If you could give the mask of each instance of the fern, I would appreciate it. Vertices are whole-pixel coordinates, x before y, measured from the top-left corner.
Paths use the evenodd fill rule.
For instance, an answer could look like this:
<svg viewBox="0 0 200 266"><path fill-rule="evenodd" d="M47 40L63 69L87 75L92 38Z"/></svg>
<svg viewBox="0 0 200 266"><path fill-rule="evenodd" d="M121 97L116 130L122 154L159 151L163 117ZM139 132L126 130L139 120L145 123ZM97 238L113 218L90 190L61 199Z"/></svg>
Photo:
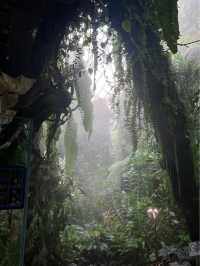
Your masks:
<svg viewBox="0 0 200 266"><path fill-rule="evenodd" d="M129 160L130 159L129 156L124 159L116 162L110 167L109 172L108 179L109 179L113 180L117 178L119 179L122 174L126 171Z"/></svg>

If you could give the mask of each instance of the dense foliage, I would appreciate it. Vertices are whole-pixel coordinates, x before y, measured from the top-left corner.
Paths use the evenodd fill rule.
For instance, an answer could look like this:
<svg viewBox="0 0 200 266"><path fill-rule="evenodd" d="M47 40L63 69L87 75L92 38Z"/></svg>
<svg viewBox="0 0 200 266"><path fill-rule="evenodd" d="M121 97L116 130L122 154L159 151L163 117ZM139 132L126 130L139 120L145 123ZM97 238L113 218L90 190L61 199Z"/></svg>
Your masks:
<svg viewBox="0 0 200 266"><path fill-rule="evenodd" d="M200 136L199 132L200 96L199 86L200 76L200 66L181 54L171 55L177 52L177 42L179 34L177 1L127 0L56 1L50 2L47 9L41 8L40 12L41 20L35 18L34 23L25 16L25 20L29 21L27 29L23 25L22 20L18 25L17 15L12 18L16 25L9 28L17 31L15 36L26 36L25 44L29 43L25 56L17 52L19 44L15 39L12 52L6 63L0 59L2 75L0 81L2 88L10 85L11 94L19 90L16 100L7 110L12 114L8 124L2 127L0 133L0 156L5 164L22 163L25 152L23 141L26 127L18 118L31 120L33 125L32 136L31 169L27 228L22 228L22 211L4 211L0 213L0 266L14 266L18 264L22 246L21 237L23 230L27 230L25 265L36 266L70 265L85 266L91 265L108 266L151 265L151 261L160 261L159 249L168 246L182 247L199 238L199 204L198 185ZM97 85L97 73L103 65L107 83L110 87L111 98L98 99ZM32 86L24 92L25 83L20 83L18 78L10 76L27 75ZM107 74L109 67L114 69L110 80ZM23 3L18 7L27 10L28 4ZM90 56L89 62L83 61L86 53ZM13 10L9 3L3 10ZM33 12L41 5L36 1ZM156 215L152 214L152 209L156 210Z"/></svg>

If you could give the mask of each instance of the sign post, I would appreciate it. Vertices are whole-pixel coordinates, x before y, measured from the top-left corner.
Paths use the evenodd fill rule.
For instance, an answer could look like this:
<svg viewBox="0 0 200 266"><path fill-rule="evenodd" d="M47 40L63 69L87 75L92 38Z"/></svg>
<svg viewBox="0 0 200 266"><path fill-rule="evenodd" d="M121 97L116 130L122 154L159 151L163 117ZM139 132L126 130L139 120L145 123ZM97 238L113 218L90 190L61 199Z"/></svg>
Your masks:
<svg viewBox="0 0 200 266"><path fill-rule="evenodd" d="M24 208L25 189L26 183L26 168L23 166L6 166L4 167L0 166L0 210L19 209Z"/></svg>
<svg viewBox="0 0 200 266"><path fill-rule="evenodd" d="M20 238L20 251L19 266L24 266L25 249L26 239L27 224L28 208L29 186L29 180L31 169L31 162L32 140L32 134L33 128L32 121L19 117L14 117L19 121L19 125L23 127L24 139L22 144L23 150L25 157L22 162L18 163L17 164L18 158L15 158L16 162L6 162L6 166L4 165L0 165L0 210L6 210L23 209L22 218ZM10 122L9 118L5 117L0 118L0 132L4 126Z"/></svg>

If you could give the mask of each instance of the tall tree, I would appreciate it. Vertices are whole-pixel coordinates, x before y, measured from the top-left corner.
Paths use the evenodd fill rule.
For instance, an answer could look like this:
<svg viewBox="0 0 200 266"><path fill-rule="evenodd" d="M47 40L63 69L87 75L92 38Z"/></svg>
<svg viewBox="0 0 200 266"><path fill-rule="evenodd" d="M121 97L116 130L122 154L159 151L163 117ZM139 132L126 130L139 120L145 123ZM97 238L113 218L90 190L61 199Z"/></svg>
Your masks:
<svg viewBox="0 0 200 266"><path fill-rule="evenodd" d="M154 6L152 1L142 1L110 1L110 18L113 26L119 33L123 40L129 56L132 58L133 74L133 79L139 96L145 107L145 111L149 113L155 130L155 133L161 145L164 159L170 176L175 198L177 202L182 209L190 232L191 240L199 240L199 202L197 180L195 175L193 157L186 120L184 107L179 98L170 68L169 58L160 43L161 39L159 32L160 26L164 37L172 51L177 52L176 44L178 36L177 10L176 1L171 0L165 13L165 20L159 21L159 15L156 19L153 12L157 12L160 16L164 11L166 2L162 4ZM171 24L171 38L167 33L169 30Z"/></svg>

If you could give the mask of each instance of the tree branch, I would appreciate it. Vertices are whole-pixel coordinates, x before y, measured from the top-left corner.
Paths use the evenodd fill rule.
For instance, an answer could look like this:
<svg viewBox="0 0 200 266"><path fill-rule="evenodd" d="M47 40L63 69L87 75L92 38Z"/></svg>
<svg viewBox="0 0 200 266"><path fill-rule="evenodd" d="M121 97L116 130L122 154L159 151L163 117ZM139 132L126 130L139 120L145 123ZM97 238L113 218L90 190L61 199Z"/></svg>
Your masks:
<svg viewBox="0 0 200 266"><path fill-rule="evenodd" d="M199 40L191 41L193 42L183 43L177 43L178 46L188 46L188 45L200 42L200 38Z"/></svg>

